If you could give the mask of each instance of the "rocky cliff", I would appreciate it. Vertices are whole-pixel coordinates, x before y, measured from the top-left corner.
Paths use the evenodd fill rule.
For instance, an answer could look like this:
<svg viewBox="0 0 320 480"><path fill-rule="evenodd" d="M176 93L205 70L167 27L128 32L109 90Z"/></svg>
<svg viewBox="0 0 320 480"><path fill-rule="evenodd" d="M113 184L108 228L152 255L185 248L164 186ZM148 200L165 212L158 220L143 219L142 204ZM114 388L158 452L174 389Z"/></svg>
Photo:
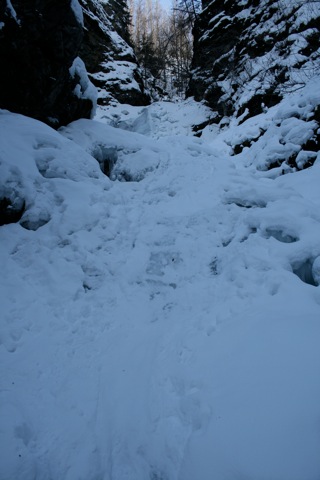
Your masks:
<svg viewBox="0 0 320 480"><path fill-rule="evenodd" d="M83 117L90 118L94 100L84 66L78 56L83 36L82 13L78 0L61 0L57 2L50 0L0 0L0 56L1 62L0 93L0 108L11 110L43 121L55 127L66 124L75 119Z"/></svg>
<svg viewBox="0 0 320 480"><path fill-rule="evenodd" d="M196 22L194 30L194 48L193 71L188 93L198 100L205 99L208 105L214 110L217 123L225 116L235 115L244 119L257 114L278 102L288 92L297 90L309 79L320 71L320 39L319 35L320 13L320 1L310 0L203 0L203 10Z"/></svg>
<svg viewBox="0 0 320 480"><path fill-rule="evenodd" d="M150 103L150 98L144 91L142 80L136 58L130 43L128 30L129 16L125 0L80 0L84 15L84 40L81 47L80 55L85 63L91 79L98 90L98 103L104 105L115 99L121 103L128 103L132 105L146 105Z"/></svg>
<svg viewBox="0 0 320 480"><path fill-rule="evenodd" d="M145 105L149 103L149 97L144 92L137 62L132 49L129 45L128 18L125 0L81 0L81 4L76 0L61 0L57 3L53 0L0 0L0 55L1 65L0 88L0 108L23 114L40 120L56 128L79 118L90 118L94 110L97 93L88 77L86 69L90 72L92 81L98 88L100 104L104 104L115 98L121 103L130 103L134 105Z"/></svg>

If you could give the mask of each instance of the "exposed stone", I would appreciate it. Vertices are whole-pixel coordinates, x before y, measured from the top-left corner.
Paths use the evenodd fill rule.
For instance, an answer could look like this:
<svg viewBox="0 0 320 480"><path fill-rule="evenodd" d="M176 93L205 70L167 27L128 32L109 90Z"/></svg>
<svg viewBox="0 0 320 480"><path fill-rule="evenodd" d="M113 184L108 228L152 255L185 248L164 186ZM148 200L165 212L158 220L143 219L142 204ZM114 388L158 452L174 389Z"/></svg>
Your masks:
<svg viewBox="0 0 320 480"><path fill-rule="evenodd" d="M6 109L41 120L56 128L82 117L89 118L92 110L92 101L88 98L82 98L74 93L76 87L81 90L80 84L81 80L77 74L72 76L69 71L79 51L83 35L83 28L69 0L0 0L0 53L1 65L0 88L0 108Z"/></svg>

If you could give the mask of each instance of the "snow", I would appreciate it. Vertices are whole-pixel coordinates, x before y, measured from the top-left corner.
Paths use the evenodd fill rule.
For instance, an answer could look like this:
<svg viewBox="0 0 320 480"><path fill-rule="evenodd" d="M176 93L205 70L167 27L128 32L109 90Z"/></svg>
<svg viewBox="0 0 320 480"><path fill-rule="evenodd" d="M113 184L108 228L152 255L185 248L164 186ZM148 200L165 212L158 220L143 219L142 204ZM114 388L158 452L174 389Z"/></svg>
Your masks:
<svg viewBox="0 0 320 480"><path fill-rule="evenodd" d="M115 24L119 24L120 31L123 27L120 17L118 19L110 17L110 7L106 8L110 0L90 0L91 7L88 8L87 2L83 0L82 5L83 11L89 23L94 25L99 30L101 35L105 40L106 46L104 54L104 59L94 73L91 72L90 76L97 87L99 102L105 104L114 103L114 97L130 98L130 93L141 95L141 85L138 84L136 79L141 77L140 69L137 64L136 58L132 47L115 31ZM117 96L116 92L121 93Z"/></svg>
<svg viewBox="0 0 320 480"><path fill-rule="evenodd" d="M6 480L52 479L59 480L230 480L242 478L260 480L318 480L320 473L320 348L320 251L319 158L311 168L282 175L280 169L267 170L270 161L277 154L276 147L297 150L304 162L302 145L314 121L310 115L319 97L319 81L314 80L303 89L285 98L281 104L240 124L233 120L220 131L216 125L206 127L201 138L192 136L192 123L208 120L210 111L192 100L179 103L159 102L146 108L119 105L99 108L95 120L78 120L58 132L37 121L5 111L0 111L0 194L26 207L19 223L0 226L1 301L0 398L2 460L0 466L0 478ZM253 143L235 156L234 146L250 138ZM101 172L108 167L110 179Z"/></svg>
<svg viewBox="0 0 320 480"><path fill-rule="evenodd" d="M135 64L131 62L125 61L117 61L113 60L108 62L102 62L101 65L102 71L92 74L92 77L98 81L103 81L108 83L112 88L115 85L120 85L122 91L131 90L139 90L140 87L134 78L134 74L137 68ZM102 90L100 95L108 96L110 93L104 90Z"/></svg>
<svg viewBox="0 0 320 480"><path fill-rule="evenodd" d="M19 18L18 20L17 14L10 0L6 0L6 13L9 12L10 16L15 20L18 25L20 25L21 22Z"/></svg>
<svg viewBox="0 0 320 480"><path fill-rule="evenodd" d="M209 120L213 115L212 110L200 103L196 102L192 99L188 99L183 102L154 102L150 106L137 108L130 105L125 105L119 104L108 106L99 107L97 111L96 118L105 123L106 122L115 127L144 134L157 139L170 136L179 136L183 135L188 136L193 135L192 126Z"/></svg>
<svg viewBox="0 0 320 480"><path fill-rule="evenodd" d="M70 73L72 77L78 76L79 82L75 88L74 93L77 97L85 99L90 99L92 103L93 107L92 112L92 116L96 115L95 114L97 103L97 99L98 95L97 90L90 80L88 76L84 62L82 61L80 57L76 57L73 62L72 66L70 68Z"/></svg>
<svg viewBox="0 0 320 480"><path fill-rule="evenodd" d="M230 74L221 79L217 78L217 85L222 91L221 99L228 103L228 99L239 113L256 94L267 94L270 89L281 97L285 96L289 91L303 87L314 77L319 77L319 48L309 53L307 46L313 45L313 38L318 38L318 29L313 28L319 17L319 1L279 0L275 9L269 12L271 16L266 15L267 10L264 2L259 2L253 7L240 9L238 13L234 14L233 21L241 23L242 18L258 17L247 28L247 33L251 43L251 47L255 47L256 52L249 55L241 52L241 63L236 70L230 68ZM224 64L226 57L232 65L232 50L226 50L214 62L211 69L210 63L201 71L196 69L191 73L195 81L200 77L200 82L204 87L208 86L210 93L211 70ZM214 16L209 23L210 29L205 31L198 41L201 48L207 49L208 38L217 27L221 28L221 24L226 21L229 26L233 24L228 15L220 13ZM259 38L263 38L265 43L269 43L271 49L266 47L264 51L259 48ZM241 5L245 6L247 2L235 2ZM288 42L281 42L286 37ZM280 75L275 81L275 76Z"/></svg>
<svg viewBox="0 0 320 480"><path fill-rule="evenodd" d="M71 0L71 7L77 20L80 25L84 26L84 23L83 12L78 0Z"/></svg>

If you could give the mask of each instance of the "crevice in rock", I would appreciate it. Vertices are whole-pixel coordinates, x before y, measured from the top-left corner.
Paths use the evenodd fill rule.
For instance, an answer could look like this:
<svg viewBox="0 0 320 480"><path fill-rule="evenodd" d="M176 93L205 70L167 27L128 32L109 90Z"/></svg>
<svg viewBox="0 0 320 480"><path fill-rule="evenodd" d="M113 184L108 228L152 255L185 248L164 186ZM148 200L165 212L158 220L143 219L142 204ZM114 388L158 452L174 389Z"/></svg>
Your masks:
<svg viewBox="0 0 320 480"><path fill-rule="evenodd" d="M233 204L239 207L248 209L253 208L265 208L267 204L266 202L262 200L250 201L243 199L239 199L233 198L235 199L228 199L226 203L230 205Z"/></svg>
<svg viewBox="0 0 320 480"><path fill-rule="evenodd" d="M104 145L95 145L94 149L91 154L98 162L100 166L101 171L107 176L112 179L112 171L118 159L118 153L116 147L108 147Z"/></svg>
<svg viewBox="0 0 320 480"><path fill-rule="evenodd" d="M0 226L12 223L18 223L22 216L25 211L25 204L24 200L17 202L12 202L8 197L4 197L0 199Z"/></svg>
<svg viewBox="0 0 320 480"><path fill-rule="evenodd" d="M297 262L292 264L292 271L295 275L299 277L301 281L312 286L318 286L318 282L315 280L313 272L313 265L314 261L313 258L307 258L307 259L301 262Z"/></svg>

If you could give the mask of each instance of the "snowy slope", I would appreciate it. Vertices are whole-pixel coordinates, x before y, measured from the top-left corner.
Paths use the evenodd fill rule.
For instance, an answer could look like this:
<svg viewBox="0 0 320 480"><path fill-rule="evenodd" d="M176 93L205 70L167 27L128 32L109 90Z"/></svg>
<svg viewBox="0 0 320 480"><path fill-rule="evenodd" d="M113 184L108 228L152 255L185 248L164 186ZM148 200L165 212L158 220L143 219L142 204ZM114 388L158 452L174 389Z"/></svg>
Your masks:
<svg viewBox="0 0 320 480"><path fill-rule="evenodd" d="M186 105L163 103L153 105L146 110L120 107L113 112L100 111L100 121L80 120L57 132L34 120L2 111L0 117L0 162L1 195L25 201L26 211L19 223L0 227L1 289L1 442L3 454L0 463L0 480L238 480L318 480L320 473L320 289L320 237L319 158L310 169L281 175L281 169L265 170L275 145L285 128L293 143L296 126L293 115L282 125L287 112L301 104L306 111L317 98L320 83L313 84L257 118L219 132L208 126L201 139L189 136L194 118L205 120L208 112L189 100ZM233 145L262 125L266 136L234 156ZM110 179L101 172L99 165L111 169ZM281 130L272 130L278 117L282 117ZM106 125L107 117L122 129Z"/></svg>

